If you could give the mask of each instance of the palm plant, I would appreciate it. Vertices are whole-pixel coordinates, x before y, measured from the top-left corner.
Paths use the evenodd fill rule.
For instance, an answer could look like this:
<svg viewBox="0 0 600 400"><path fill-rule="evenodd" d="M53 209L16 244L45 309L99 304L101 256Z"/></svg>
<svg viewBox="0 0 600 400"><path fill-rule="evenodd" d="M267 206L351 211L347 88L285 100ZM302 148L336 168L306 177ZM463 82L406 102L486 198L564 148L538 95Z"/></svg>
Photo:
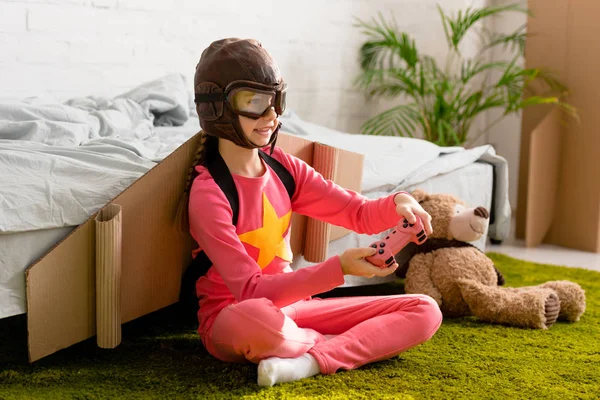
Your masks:
<svg viewBox="0 0 600 400"><path fill-rule="evenodd" d="M507 12L529 12L524 7L515 4L457 11L455 16L448 15L438 6L448 47L448 53L445 64L442 68L433 57L421 54L417 49L415 42L406 32L399 32L394 21L386 22L381 15L370 23L357 19L357 26L362 28L367 39L360 49L360 74L356 79L355 84L372 96L391 98L403 96L409 101L393 107L367 120L361 127L362 134L381 135L396 135L414 137L417 132L421 132L423 138L442 146L466 145L474 141L507 115L533 105L552 104L559 106L576 117L575 109L566 103L567 88L548 72L540 68L524 68L517 63L524 53L526 35L524 26L508 34L499 34L477 26L479 22L494 15ZM473 136L469 137L475 119L482 113L493 108L502 109L500 117ZM476 30L483 42L477 53L470 57L464 56L459 48L462 41L472 30ZM489 52L500 45L514 54L509 61L490 61ZM542 93L535 93L534 87L541 88Z"/></svg>

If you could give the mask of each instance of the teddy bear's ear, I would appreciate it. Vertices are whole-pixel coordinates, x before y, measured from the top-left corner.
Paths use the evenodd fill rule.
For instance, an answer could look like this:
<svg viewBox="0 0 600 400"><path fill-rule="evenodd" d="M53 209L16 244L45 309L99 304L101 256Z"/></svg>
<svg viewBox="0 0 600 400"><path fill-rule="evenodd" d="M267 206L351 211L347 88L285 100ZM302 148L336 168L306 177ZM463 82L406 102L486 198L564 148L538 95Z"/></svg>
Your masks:
<svg viewBox="0 0 600 400"><path fill-rule="evenodd" d="M415 189L415 190L411 192L412 197L420 203L428 198L428 195L424 190L420 189Z"/></svg>

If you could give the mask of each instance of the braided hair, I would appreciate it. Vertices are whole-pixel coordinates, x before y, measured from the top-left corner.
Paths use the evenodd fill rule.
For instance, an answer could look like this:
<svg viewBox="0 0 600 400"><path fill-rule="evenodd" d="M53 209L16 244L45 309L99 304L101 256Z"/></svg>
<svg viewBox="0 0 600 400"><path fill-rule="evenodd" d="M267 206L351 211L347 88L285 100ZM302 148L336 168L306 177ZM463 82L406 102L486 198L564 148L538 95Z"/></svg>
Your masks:
<svg viewBox="0 0 600 400"><path fill-rule="evenodd" d="M208 134L205 130L200 130L200 142L193 161L188 171L188 176L183 195L179 206L177 219L182 223L180 224L182 231L189 232L188 208L189 204L189 198L193 182L198 175L195 167L199 165L205 165L207 158L216 151L218 151L218 138Z"/></svg>

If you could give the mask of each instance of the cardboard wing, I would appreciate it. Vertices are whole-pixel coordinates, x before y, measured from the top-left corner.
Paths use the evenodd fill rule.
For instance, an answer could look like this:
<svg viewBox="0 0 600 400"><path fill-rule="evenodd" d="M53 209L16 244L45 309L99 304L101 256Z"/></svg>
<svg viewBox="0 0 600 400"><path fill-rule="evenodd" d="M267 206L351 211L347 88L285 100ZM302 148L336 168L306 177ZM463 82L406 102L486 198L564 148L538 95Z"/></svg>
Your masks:
<svg viewBox="0 0 600 400"><path fill-rule="evenodd" d="M117 346L120 341L120 325L172 304L178 301L182 272L189 265L194 244L189 234L182 231L176 215L192 161L199 143L199 135L195 135L73 231L26 270L26 285L29 361L33 362L64 348L97 335L98 346L109 348ZM362 155L341 150L337 151L334 181L359 192L362 176ZM295 136L279 133L278 146L312 165L315 143ZM306 252L305 237L311 234L307 227L307 217L295 214L292 218L291 246L295 256ZM335 234L321 235L318 241L312 240L313 251L323 259L327 256L327 246L332 237L340 237L348 231L338 230Z"/></svg>
<svg viewBox="0 0 600 400"><path fill-rule="evenodd" d="M530 134L529 175L527 189L527 194L525 240L527 247L535 247L543 242L552 224L556 210L556 194L559 189L558 183L559 177L559 165L556 161L560 156L560 147L562 136L561 131L560 110L556 108L552 110Z"/></svg>
<svg viewBox="0 0 600 400"><path fill-rule="evenodd" d="M550 113L552 106L542 107L527 107L523 111L519 167L516 237L525 239L528 246L544 243L586 251L600 253L600 147L600 137L598 130L600 115L596 109L600 80L598 72L600 64L600 41L589 40L599 32L596 22L600 7L600 2L593 0L557 0L551 3L543 0L528 0L528 9L532 11L527 20L527 31L535 33L528 36L525 52L525 68L542 68L568 87L568 95L565 100L577 110L580 120L575 120L566 113Z"/></svg>

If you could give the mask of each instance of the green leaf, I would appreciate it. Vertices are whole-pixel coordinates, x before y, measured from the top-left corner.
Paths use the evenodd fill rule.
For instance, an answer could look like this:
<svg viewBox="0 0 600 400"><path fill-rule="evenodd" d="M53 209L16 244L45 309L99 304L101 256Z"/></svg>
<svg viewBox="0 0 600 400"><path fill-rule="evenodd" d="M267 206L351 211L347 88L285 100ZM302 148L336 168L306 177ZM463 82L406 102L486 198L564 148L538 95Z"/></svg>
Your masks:
<svg viewBox="0 0 600 400"><path fill-rule="evenodd" d="M445 132L445 128L443 123L440 119L437 122L437 134L436 143L443 146L447 145L446 140Z"/></svg>
<svg viewBox="0 0 600 400"><path fill-rule="evenodd" d="M448 121L442 120L441 122L444 129L448 136L447 145L452 145L450 146L458 145L462 144L463 141L460 139L458 134L456 131Z"/></svg>
<svg viewBox="0 0 600 400"><path fill-rule="evenodd" d="M534 105L549 104L557 104L561 101L556 97L548 97L534 96L530 96L522 101L519 108L523 108Z"/></svg>
<svg viewBox="0 0 600 400"><path fill-rule="evenodd" d="M481 73L486 71L491 70L506 68L509 64L503 61L495 62L485 62L480 59L468 59L463 62L461 69L461 79L463 83L467 83L473 78Z"/></svg>
<svg viewBox="0 0 600 400"><path fill-rule="evenodd" d="M419 123L419 115L416 111L416 106L413 104L406 104L393 107L376 116L369 119L361 126L361 133L368 135L389 135L413 137L416 125Z"/></svg>
<svg viewBox="0 0 600 400"><path fill-rule="evenodd" d="M406 94L418 96L421 91L421 85L418 77L413 70L396 68L392 70L371 70L367 71L357 78L357 83L372 96L378 96L394 98L401 94Z"/></svg>
<svg viewBox="0 0 600 400"><path fill-rule="evenodd" d="M362 27L369 38L361 47L359 53L359 62L362 69L366 70L374 68L391 68L402 66L410 68L414 68L419 60L419 56L416 47L415 41L406 32L397 33L396 23L389 25L379 13L380 19L379 23L375 18L371 24L358 19L356 26ZM402 60L404 64L400 63Z"/></svg>
<svg viewBox="0 0 600 400"><path fill-rule="evenodd" d="M520 55L524 55L526 42L528 35L526 31L527 24L524 24L515 31L507 34L492 32L484 28L482 30L482 34L486 43L479 51L481 54L488 50L492 49L498 46L502 47L505 50L516 50Z"/></svg>
<svg viewBox="0 0 600 400"><path fill-rule="evenodd" d="M502 107L506 104L500 93L493 93L484 98L483 102L479 103L472 111L471 115L474 116L484 111L494 108Z"/></svg>
<svg viewBox="0 0 600 400"><path fill-rule="evenodd" d="M507 12L518 12L529 13L527 9L518 4L512 4L510 5L485 7L476 9L470 7L464 10L459 10L456 16L452 17L444 13L441 7L438 4L438 10L441 16L442 22L448 43L450 47L458 51L458 46L467 33L475 24L488 17Z"/></svg>

